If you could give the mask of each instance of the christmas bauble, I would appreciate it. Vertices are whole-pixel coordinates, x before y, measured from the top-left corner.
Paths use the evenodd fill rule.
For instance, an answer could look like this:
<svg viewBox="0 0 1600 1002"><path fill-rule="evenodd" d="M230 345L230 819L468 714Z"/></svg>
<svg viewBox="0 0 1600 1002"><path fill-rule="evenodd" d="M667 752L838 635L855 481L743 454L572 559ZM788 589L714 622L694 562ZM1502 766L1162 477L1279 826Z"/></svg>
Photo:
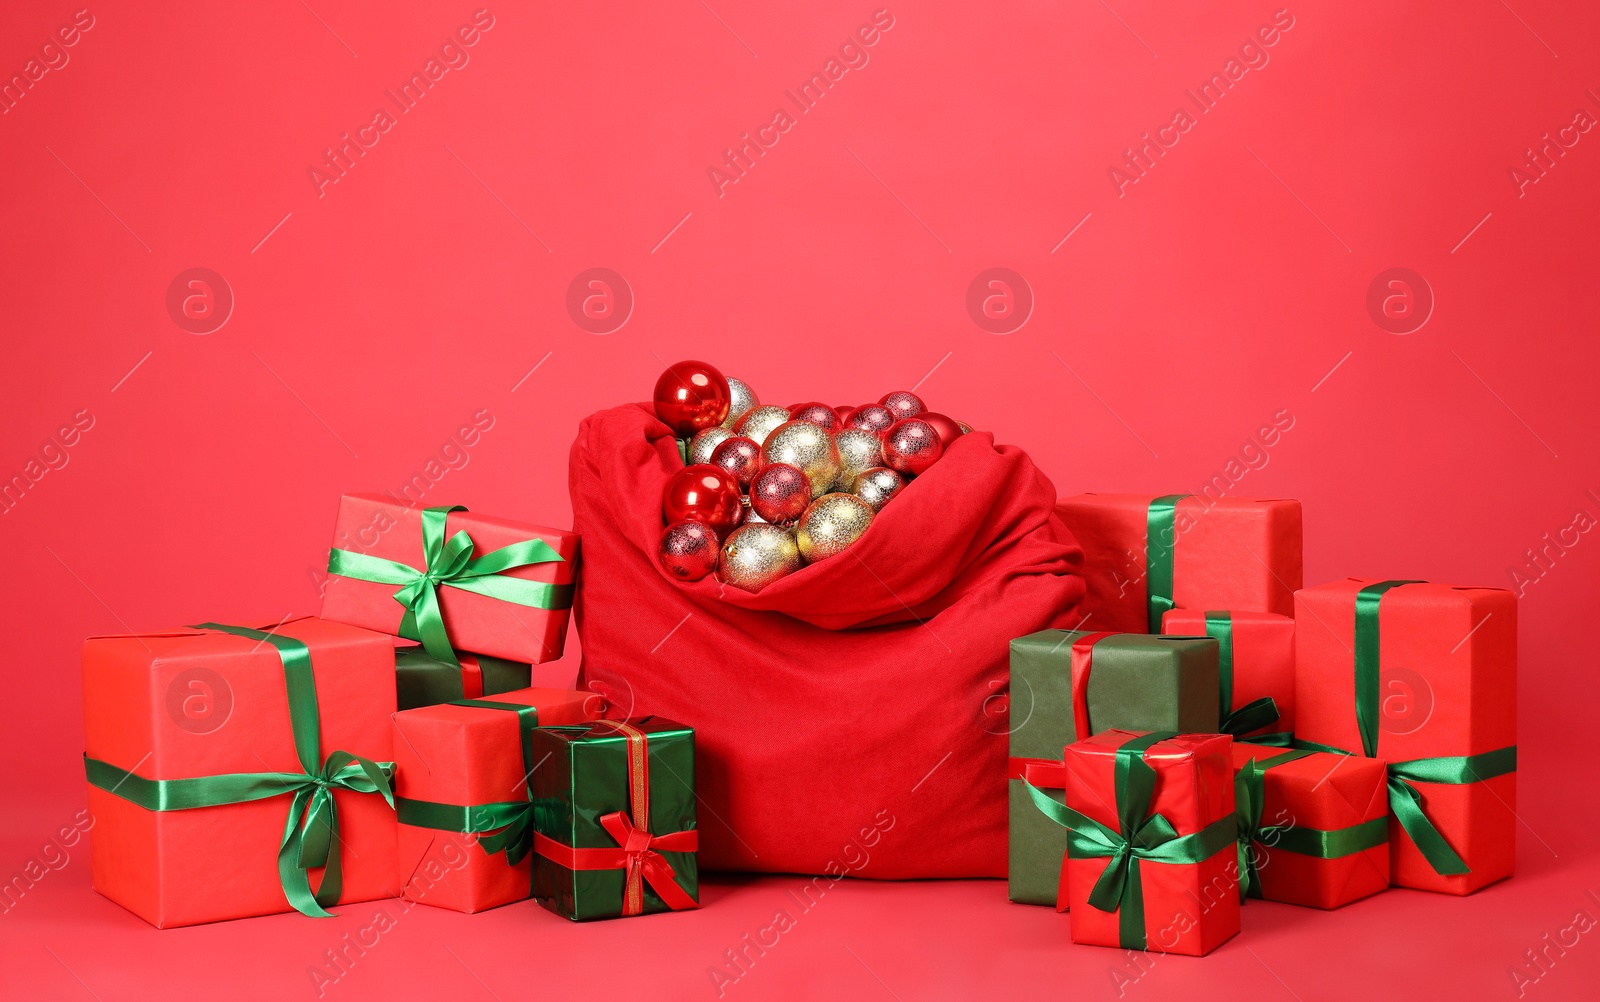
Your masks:
<svg viewBox="0 0 1600 1002"><path fill-rule="evenodd" d="M658 559L669 574L681 580L697 582L713 571L717 565L720 546L716 534L705 524L693 521L681 521L668 526L663 532L658 545Z"/></svg>
<svg viewBox="0 0 1600 1002"><path fill-rule="evenodd" d="M689 464L702 464L709 463L716 447L729 438L733 437L733 432L719 425L701 429L695 433L689 444Z"/></svg>
<svg viewBox="0 0 1600 1002"><path fill-rule="evenodd" d="M834 408L835 412L838 417L838 428L842 429L852 427L850 420L860 407L853 405L847 405Z"/></svg>
<svg viewBox="0 0 1600 1002"><path fill-rule="evenodd" d="M758 445L763 444L767 436L776 428L789 420L789 413L786 408L770 405L756 407L748 412L735 428L735 434L753 439Z"/></svg>
<svg viewBox="0 0 1600 1002"><path fill-rule="evenodd" d="M759 398L748 384L734 377L727 377L730 393L730 406L728 414L721 424L732 431L742 417L751 410L760 406Z"/></svg>
<svg viewBox="0 0 1600 1002"><path fill-rule="evenodd" d="M858 408L851 416L848 423L850 427L862 428L881 435L885 431L897 420L893 413L881 405L875 404L866 404Z"/></svg>
<svg viewBox="0 0 1600 1002"><path fill-rule="evenodd" d="M684 467L670 478L663 494L662 506L664 519L669 524L687 520L704 523L722 539L743 520L741 493L737 480L720 468L706 463Z"/></svg>
<svg viewBox="0 0 1600 1002"><path fill-rule="evenodd" d="M699 430L719 424L726 418L730 404L730 389L727 380L714 366L696 361L683 361L669 367L657 380L653 397L655 412L662 422L669 426L679 438L687 438Z"/></svg>
<svg viewBox="0 0 1600 1002"><path fill-rule="evenodd" d="M742 489L747 489L754 476L762 466L761 447L752 439L741 436L733 436L719 443L711 455L710 464L720 467L734 477Z"/></svg>
<svg viewBox="0 0 1600 1002"><path fill-rule="evenodd" d="M969 425L963 422L957 422L958 426L963 434L971 434L973 430Z"/></svg>
<svg viewBox="0 0 1600 1002"><path fill-rule="evenodd" d="M871 524L873 513L871 507L858 498L846 493L829 493L813 502L801 517L796 530L796 540L801 555L809 562L816 562L841 553L858 540Z"/></svg>
<svg viewBox="0 0 1600 1002"><path fill-rule="evenodd" d="M751 509L766 522L782 525L792 524L802 515L812 498L812 488L809 480L803 472L792 465L779 463L763 466L750 483L749 494Z"/></svg>
<svg viewBox="0 0 1600 1002"><path fill-rule="evenodd" d="M817 402L810 402L796 405L790 408L790 419L795 420L812 422L831 432L841 426L837 413L828 405Z"/></svg>
<svg viewBox="0 0 1600 1002"><path fill-rule="evenodd" d="M910 391L893 391L880 399L879 404L891 411L897 420L901 420L919 415L926 410L926 406L920 398Z"/></svg>
<svg viewBox="0 0 1600 1002"><path fill-rule="evenodd" d="M802 565L797 545L791 532L774 525L756 523L742 527L730 535L722 546L718 568L718 577L726 583L750 592L758 592L767 585L797 570Z"/></svg>
<svg viewBox="0 0 1600 1002"><path fill-rule="evenodd" d="M916 416L920 420L925 421L934 427L940 438L943 447L947 449L953 444L954 440L964 434L963 427L960 423L942 414L934 412L924 412Z"/></svg>
<svg viewBox="0 0 1600 1002"><path fill-rule="evenodd" d="M830 434L820 426L808 421L792 420L776 428L766 439L762 448L763 463L788 464L801 470L808 479L814 499L830 491L839 473L840 463L839 455Z"/></svg>
<svg viewBox="0 0 1600 1002"><path fill-rule="evenodd" d="M876 514L905 487L905 480L893 470L886 467L876 467L865 471L856 477L849 492L866 503Z"/></svg>
<svg viewBox="0 0 1600 1002"><path fill-rule="evenodd" d="M886 465L902 475L917 475L925 471L942 455L943 447L938 433L932 425L916 417L897 421L883 436L883 449Z"/></svg>
<svg viewBox="0 0 1600 1002"><path fill-rule="evenodd" d="M834 443L839 455L841 469L835 483L847 491L857 476L866 470L883 464L882 444L878 436L865 429L847 428L834 433Z"/></svg>

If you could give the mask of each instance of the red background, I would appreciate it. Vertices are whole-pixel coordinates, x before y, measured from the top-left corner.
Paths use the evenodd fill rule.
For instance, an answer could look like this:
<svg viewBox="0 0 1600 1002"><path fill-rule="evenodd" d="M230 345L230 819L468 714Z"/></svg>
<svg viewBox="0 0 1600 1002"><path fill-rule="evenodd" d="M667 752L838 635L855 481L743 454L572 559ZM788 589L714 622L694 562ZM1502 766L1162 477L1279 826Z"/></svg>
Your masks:
<svg viewBox="0 0 1600 1002"><path fill-rule="evenodd" d="M1354 575L1505 585L1545 535L1600 514L1591 394L1600 133L1589 133L1521 191L1509 171L1581 109L1600 118L1600 11L1544 0L1459 5L1299 3L1268 56L1121 197L1107 172L1273 17L1273 3L892 4L893 28L720 198L706 171L872 17L872 3L760 4L739 0L490 6L495 23L417 106L320 196L307 171L473 16L473 4L277 0L248 6L93 4L94 27L0 119L6 356L0 474L18 474L83 409L95 422L3 515L9 714L0 735L0 875L10 880L84 804L77 648L83 635L312 612L339 492L400 488L481 410L495 422L425 497L555 525L567 518L565 455L581 415L646 394L667 361L704 357L776 401L857 401L912 385L936 407L1028 449L1060 490L1196 490L1283 408L1295 423L1232 491L1304 499L1307 583ZM1330 915L1251 902L1241 936L1207 959L1162 958L1127 994L1322 998L1409 993L1512 998L1519 964L1544 998L1587 994L1600 972L1594 933L1533 969L1524 953L1600 906L1590 624L1600 544L1575 531L1522 599L1519 876L1465 901L1396 890ZM879 885L850 882L808 912L725 993L924 998L1035 991L1117 994L1109 969L1137 973L1121 952L1068 946L1065 916L1006 904L999 883ZM473 917L416 908L326 992L351 998L446 989L454 997L544 997L655 985L657 997L715 997L707 968L771 920L798 879L713 880L700 913L574 928L528 904ZM333 922L285 916L159 933L92 893L82 844L2 916L0 990L31 998L131 998L157 992L268 998L315 996L306 970L382 905L351 906ZM603 337L579 328L564 305L573 276L595 266L624 275L636 302L627 325ZM1005 336L980 330L964 306L969 282L994 266L1020 272L1036 300L1028 324ZM204 336L181 330L165 306L174 276L196 266L222 274L237 300L225 327ZM1436 301L1426 326L1405 336L1379 329L1365 303L1374 276L1396 266L1421 273ZM45 2L0 11L0 72L19 73L76 8ZM535 681L570 679L578 644ZM640 630L669 630L639 609Z"/></svg>

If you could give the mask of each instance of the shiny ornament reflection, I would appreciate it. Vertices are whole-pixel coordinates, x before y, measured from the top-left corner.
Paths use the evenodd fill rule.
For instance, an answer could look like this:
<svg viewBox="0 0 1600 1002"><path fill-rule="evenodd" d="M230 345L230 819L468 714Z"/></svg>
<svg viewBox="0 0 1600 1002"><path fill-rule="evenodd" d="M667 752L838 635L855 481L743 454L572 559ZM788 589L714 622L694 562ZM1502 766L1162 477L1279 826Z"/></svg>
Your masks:
<svg viewBox="0 0 1600 1002"><path fill-rule="evenodd" d="M727 416L730 404L730 389L726 379L715 367L703 362L688 360L671 366L658 377L653 396L654 410L661 421L669 426L678 438L688 438L697 431L720 424Z"/></svg>
<svg viewBox="0 0 1600 1002"><path fill-rule="evenodd" d="M942 455L943 447L939 435L932 425L917 418L910 418L898 422L887 431L883 438L883 448L886 465L903 475L918 475L926 471Z"/></svg>
<svg viewBox="0 0 1600 1002"><path fill-rule="evenodd" d="M766 522L782 525L791 524L799 518L812 499L812 489L808 477L796 467L786 464L771 464L763 467L750 483L749 498L751 509Z"/></svg>
<svg viewBox="0 0 1600 1002"><path fill-rule="evenodd" d="M790 408L790 420L806 421L816 424L828 431L832 432L838 428L841 423L837 413L831 406L818 402L811 402L796 405Z"/></svg>
<svg viewBox="0 0 1600 1002"><path fill-rule="evenodd" d="M886 467L877 467L865 471L856 477L849 492L864 502L876 513L903 490L906 481L897 473Z"/></svg>
<svg viewBox="0 0 1600 1002"><path fill-rule="evenodd" d="M728 584L750 592L756 592L798 569L802 565L796 540L789 531L770 524L753 523L736 530L722 546L717 576Z"/></svg>
<svg viewBox="0 0 1600 1002"><path fill-rule="evenodd" d="M664 569L675 578L686 581L699 581L716 569L720 549L717 536L708 525L693 521L681 521L668 526L663 532L658 545L658 558Z"/></svg>
<svg viewBox="0 0 1600 1002"><path fill-rule="evenodd" d="M736 434L750 438L759 444L763 444L767 436L775 429L789 420L789 413L786 408L770 405L756 407L748 412L735 428Z"/></svg>
<svg viewBox="0 0 1600 1002"><path fill-rule="evenodd" d="M719 425L702 429L695 433L689 444L689 464L702 464L709 463L716 447L729 438L733 437L733 432Z"/></svg>
<svg viewBox="0 0 1600 1002"><path fill-rule="evenodd" d="M761 448L754 440L741 436L733 436L720 443L713 452L710 460L711 464L723 469L735 478L742 489L747 489L752 479L762 466Z"/></svg>
<svg viewBox="0 0 1600 1002"><path fill-rule="evenodd" d="M881 405L875 404L866 404L856 409L848 421L849 427L862 428L880 435L895 423L896 419L893 413Z"/></svg>
<svg viewBox="0 0 1600 1002"><path fill-rule="evenodd" d="M759 398L753 389L746 383L734 377L727 377L730 394L730 406L728 414L721 425L731 431L735 429L739 421L751 410L760 406Z"/></svg>
<svg viewBox="0 0 1600 1002"><path fill-rule="evenodd" d="M707 464L686 466L670 478L663 493L662 506L664 520L669 524L687 520L702 522L723 538L742 521L743 513L740 488L736 480L721 468Z"/></svg>
<svg viewBox="0 0 1600 1002"><path fill-rule="evenodd" d="M765 464L782 463L796 467L807 476L814 498L819 497L831 489L839 473L840 458L830 434L818 425L807 421L791 420L774 430L767 438L762 447L762 457Z"/></svg>
<svg viewBox="0 0 1600 1002"><path fill-rule="evenodd" d="M920 420L925 421L934 427L940 438L944 448L948 449L956 439L965 433L961 424L945 415L934 412L924 412L916 416Z"/></svg>
<svg viewBox="0 0 1600 1002"><path fill-rule="evenodd" d="M816 562L842 553L858 540L871 524L873 513L871 507L853 495L841 493L830 493L820 498L809 507L799 521L796 531L796 541L801 555L809 562Z"/></svg>
<svg viewBox="0 0 1600 1002"><path fill-rule="evenodd" d="M859 475L864 471L883 465L882 443L878 436L866 429L850 428L835 432L834 441L839 457L840 470L835 482L841 489L847 491Z"/></svg>
<svg viewBox="0 0 1600 1002"><path fill-rule="evenodd" d="M880 399L879 404L889 410L897 420L901 420L919 415L926 410L926 406L920 398L910 391L893 391Z"/></svg>

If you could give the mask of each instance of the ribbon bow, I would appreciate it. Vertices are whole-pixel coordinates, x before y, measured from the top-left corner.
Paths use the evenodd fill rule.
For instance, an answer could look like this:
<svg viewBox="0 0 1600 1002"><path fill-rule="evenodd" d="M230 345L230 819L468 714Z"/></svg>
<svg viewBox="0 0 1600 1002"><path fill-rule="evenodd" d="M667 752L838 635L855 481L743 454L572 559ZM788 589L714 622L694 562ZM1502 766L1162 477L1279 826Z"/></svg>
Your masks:
<svg viewBox="0 0 1600 1002"><path fill-rule="evenodd" d="M464 529L445 539L447 514L468 509L461 506L433 506L422 510L423 570L389 559L349 550L332 549L329 556L328 573L376 583L401 585L392 597L406 609L398 630L399 636L421 641L429 655L459 668L460 662L450 642L439 605L438 587L448 586L519 605L542 609L565 608L571 601L571 587L505 576L505 572L514 568L565 559L541 538L529 539L474 557L475 543Z"/></svg>
<svg viewBox="0 0 1600 1002"><path fill-rule="evenodd" d="M291 727L298 757L304 771L225 774L169 780L152 780L85 755L87 782L153 812L230 805L292 794L278 856L279 879L289 905L311 917L332 917L325 907L336 903L342 891L342 867L338 844L339 825L334 790L345 789L361 793L380 793L392 808L396 805L392 791L393 762L378 762L343 751L333 751L318 765L320 721L309 647L300 640L241 627L206 622L196 628L229 633L275 646L283 663ZM323 868L322 882L314 892L310 885L310 869Z"/></svg>

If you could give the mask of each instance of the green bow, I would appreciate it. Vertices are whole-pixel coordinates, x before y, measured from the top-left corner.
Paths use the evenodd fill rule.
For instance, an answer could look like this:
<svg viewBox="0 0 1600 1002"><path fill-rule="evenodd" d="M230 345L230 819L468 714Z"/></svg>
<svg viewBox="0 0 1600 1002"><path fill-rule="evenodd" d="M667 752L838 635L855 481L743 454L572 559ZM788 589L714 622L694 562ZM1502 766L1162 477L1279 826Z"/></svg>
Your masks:
<svg viewBox="0 0 1600 1002"><path fill-rule="evenodd" d="M329 556L328 573L376 583L402 585L393 596L406 610L398 630L399 636L421 641L430 656L459 668L459 661L450 641L439 606L437 588L446 585L522 606L549 610L567 608L572 604L572 587L504 576L512 568L564 560L547 542L536 538L509 545L474 558L475 543L464 529L445 539L446 520L449 513L468 510L461 506L433 506L422 510L423 570L392 560L350 550L332 549Z"/></svg>
<svg viewBox="0 0 1600 1002"><path fill-rule="evenodd" d="M1172 732L1153 732L1118 747L1115 764L1115 792L1120 831L1116 831L1060 803L1028 783L1029 795L1041 811L1068 830L1068 857L1072 859L1110 858L1088 897L1089 904L1104 912L1119 912L1119 942L1124 948L1146 950L1145 912L1140 869L1141 861L1169 864L1199 863L1226 849L1235 839L1236 824L1233 817L1224 817L1198 832L1179 836L1170 821L1160 814L1149 815L1157 775L1143 757L1144 751L1157 742L1175 736Z"/></svg>
<svg viewBox="0 0 1600 1002"><path fill-rule="evenodd" d="M1221 716L1219 731L1240 738L1280 720L1280 713L1272 697L1261 697L1236 710L1232 710L1234 665L1233 626L1230 611L1206 611L1205 618L1207 635L1217 640L1219 647L1219 685ZM1275 732L1247 738L1253 743L1288 746L1293 739L1290 732Z"/></svg>
<svg viewBox="0 0 1600 1002"><path fill-rule="evenodd" d="M391 786L394 763L373 761L344 751L333 751L318 765L320 719L309 647L300 640L241 627L204 623L195 628L216 630L274 645L283 664L291 726L296 752L304 771L226 774L169 780L153 780L84 755L87 782L148 810L165 811L229 805L292 794L278 856L279 879L289 904L303 914L314 917L331 917L325 907L336 903L342 891L341 855L334 847L340 836L334 789L382 794L391 807L395 804ZM321 884L314 893L310 886L310 869L324 868Z"/></svg>

